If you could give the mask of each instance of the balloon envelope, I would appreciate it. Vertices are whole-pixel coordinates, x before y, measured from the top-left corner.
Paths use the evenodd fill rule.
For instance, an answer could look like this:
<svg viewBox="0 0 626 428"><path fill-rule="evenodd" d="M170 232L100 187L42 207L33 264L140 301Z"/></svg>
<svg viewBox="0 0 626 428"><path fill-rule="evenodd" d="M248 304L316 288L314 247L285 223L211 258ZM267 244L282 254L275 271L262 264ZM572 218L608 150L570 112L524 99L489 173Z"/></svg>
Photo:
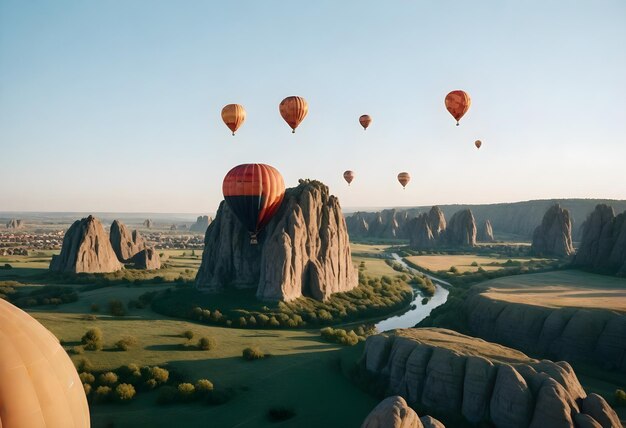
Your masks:
<svg viewBox="0 0 626 428"><path fill-rule="evenodd" d="M409 173L407 172L402 172L398 174L397 178L404 189L409 182L411 178Z"/></svg>
<svg viewBox="0 0 626 428"><path fill-rule="evenodd" d="M480 140L476 140L475 143L476 148L479 149L481 147L482 143Z"/></svg>
<svg viewBox="0 0 626 428"><path fill-rule="evenodd" d="M54 335L28 314L4 300L0 298L0 427L6 428L57 427L80 428L89 428L90 424L89 410L85 393L82 383L71 360Z"/></svg>
<svg viewBox="0 0 626 428"><path fill-rule="evenodd" d="M246 112L243 106L238 104L229 104L224 106L221 113L222 118L224 122L231 131L233 136L246 119Z"/></svg>
<svg viewBox="0 0 626 428"><path fill-rule="evenodd" d="M256 235L271 219L280 207L285 193L285 187L282 175L272 166L264 164L242 164L233 168L228 172L223 181L223 194L227 204L251 235L251 242L256 243Z"/></svg>
<svg viewBox="0 0 626 428"><path fill-rule="evenodd" d="M450 113L457 121L457 126L459 125L459 121L464 115L468 110L471 104L471 100L468 94L461 90L455 90L448 93L445 99L445 104L446 108Z"/></svg>
<svg viewBox="0 0 626 428"><path fill-rule="evenodd" d="M367 115L363 115L359 117L359 122L364 129L365 130L367 129L370 124L371 124L372 120L371 116Z"/></svg>
<svg viewBox="0 0 626 428"><path fill-rule="evenodd" d="M279 108L280 113L282 117L292 129L292 132L295 133L295 130L306 116L308 112L308 104L304 98L297 96L290 96L281 101Z"/></svg>
<svg viewBox="0 0 626 428"><path fill-rule="evenodd" d="M348 184L350 185L354 178L354 172L350 170L348 170L343 173L343 177Z"/></svg>

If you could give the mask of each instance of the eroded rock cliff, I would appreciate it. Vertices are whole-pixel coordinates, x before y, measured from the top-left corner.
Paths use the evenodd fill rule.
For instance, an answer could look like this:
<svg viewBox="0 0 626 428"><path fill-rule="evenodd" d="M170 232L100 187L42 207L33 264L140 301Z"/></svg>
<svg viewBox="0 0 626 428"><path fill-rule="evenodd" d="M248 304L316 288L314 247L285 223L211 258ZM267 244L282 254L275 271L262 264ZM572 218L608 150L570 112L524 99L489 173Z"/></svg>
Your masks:
<svg viewBox="0 0 626 428"><path fill-rule="evenodd" d="M574 260L575 265L607 273L615 273L626 275L626 211L616 216L613 209L605 204L599 204L582 225L582 238L580 246Z"/></svg>
<svg viewBox="0 0 626 428"><path fill-rule="evenodd" d="M481 225L478 229L477 236L477 241L484 242L495 242L492 225L489 219L486 219Z"/></svg>
<svg viewBox="0 0 626 428"><path fill-rule="evenodd" d="M6 228L11 229L21 229L25 227L25 224L23 220L19 219L11 219L10 221L6 223Z"/></svg>
<svg viewBox="0 0 626 428"><path fill-rule="evenodd" d="M61 272L86 273L101 273L119 271L123 266L119 261L110 243L109 238L99 220L91 216L75 221L65 234L60 255L53 256L50 265L50 270Z"/></svg>
<svg viewBox="0 0 626 428"><path fill-rule="evenodd" d="M361 428L444 428L446 427L435 419L429 416L419 417L415 411L408 405L403 397L396 395L387 398L380 402L369 414L361 426Z"/></svg>
<svg viewBox="0 0 626 428"><path fill-rule="evenodd" d="M196 222L190 226L189 230L193 232L196 232L205 233L208 227L212 220L209 216L203 215L205 216L198 216Z"/></svg>
<svg viewBox="0 0 626 428"><path fill-rule="evenodd" d="M469 209L459 211L454 214L447 224L444 214L439 207L433 206L428 213L423 213L412 219L408 222L406 228L410 241L410 247L414 249L427 249L437 247L470 247L476 245L476 236L477 232L476 227L475 220L472 213Z"/></svg>
<svg viewBox="0 0 626 428"><path fill-rule="evenodd" d="M143 239L137 230L130 231L123 223L118 220L114 220L110 228L109 234L111 245L120 262L125 263L130 262L131 258L141 251L145 249L146 245Z"/></svg>
<svg viewBox="0 0 626 428"><path fill-rule="evenodd" d="M456 421L461 418L473 425L489 423L496 427L574 427L573 419L584 413L583 419L596 422L605 427L613 427L605 421L618 420L616 414L600 396L589 399L569 364L565 362L539 361L530 358L518 351L444 329L404 329L368 337L360 366L385 387L388 393L400 395L411 405L437 415L442 415L442 419Z"/></svg>
<svg viewBox="0 0 626 428"><path fill-rule="evenodd" d="M228 288L257 288L257 298L264 300L292 300L304 295L320 300L326 299L333 293L349 290L357 286L357 274L352 263L348 235L344 219L338 199L329 193L328 187L318 181L300 180L299 186L286 190L285 197L279 211L259 235L259 245L251 245L249 235L225 203L221 203L215 219L209 226L206 233L202 263L196 278L196 287L209 291L218 291Z"/></svg>
<svg viewBox="0 0 626 428"><path fill-rule="evenodd" d="M534 255L543 256L551 256L566 257L572 255L574 251L572 240L572 223L568 209L562 208L559 204L555 204L548 209L545 214L540 225L534 230L531 251Z"/></svg>

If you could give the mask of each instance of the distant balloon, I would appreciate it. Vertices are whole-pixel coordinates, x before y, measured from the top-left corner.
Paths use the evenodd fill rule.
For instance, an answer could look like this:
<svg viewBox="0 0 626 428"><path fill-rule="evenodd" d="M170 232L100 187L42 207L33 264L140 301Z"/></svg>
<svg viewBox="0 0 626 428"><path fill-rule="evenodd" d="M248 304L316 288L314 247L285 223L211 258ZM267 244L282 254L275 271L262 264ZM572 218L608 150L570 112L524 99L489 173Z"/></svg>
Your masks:
<svg viewBox="0 0 626 428"><path fill-rule="evenodd" d="M368 128L372 121L372 118L368 115L367 114L359 117L359 122L364 129L365 130Z"/></svg>
<svg viewBox="0 0 626 428"><path fill-rule="evenodd" d="M409 173L407 172L402 172L398 174L397 178L404 189L409 182L411 178Z"/></svg>
<svg viewBox="0 0 626 428"><path fill-rule="evenodd" d="M223 193L225 201L250 234L252 244L257 244L257 235L267 224L279 209L285 194L285 187L282 175L274 167L264 164L242 164L233 168L228 172L223 181Z"/></svg>
<svg viewBox="0 0 626 428"><path fill-rule="evenodd" d="M0 426L5 428L18 427L58 427L89 428L90 423L89 409L83 385L73 363L54 335L30 315L0 298Z"/></svg>
<svg viewBox="0 0 626 428"><path fill-rule="evenodd" d="M231 131L233 136L240 126L242 125L246 118L246 112L243 106L238 104L229 104L224 106L221 112L221 115L224 122Z"/></svg>
<svg viewBox="0 0 626 428"><path fill-rule="evenodd" d="M292 129L292 133L295 133L295 130L306 116L308 112L308 104L304 98L296 96L291 96L284 99L279 106L279 110L282 117Z"/></svg>
<svg viewBox="0 0 626 428"><path fill-rule="evenodd" d="M348 170L343 173L343 177L346 182L350 185L354 178L354 172L350 170Z"/></svg>
<svg viewBox="0 0 626 428"><path fill-rule="evenodd" d="M461 90L456 90L447 94L445 101L445 105L450 114L456 119L458 127L460 120L468 110L470 108L471 102L470 96L465 92Z"/></svg>
<svg viewBox="0 0 626 428"><path fill-rule="evenodd" d="M474 143L477 149L481 149L480 148L482 144L483 143L479 140L476 140L475 143Z"/></svg>

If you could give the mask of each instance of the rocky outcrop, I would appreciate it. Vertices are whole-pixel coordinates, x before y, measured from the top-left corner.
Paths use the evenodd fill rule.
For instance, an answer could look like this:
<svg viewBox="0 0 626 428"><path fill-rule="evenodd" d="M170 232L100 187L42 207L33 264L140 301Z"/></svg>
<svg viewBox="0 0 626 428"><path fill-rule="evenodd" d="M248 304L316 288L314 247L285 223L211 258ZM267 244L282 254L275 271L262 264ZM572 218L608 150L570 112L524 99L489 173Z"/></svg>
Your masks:
<svg viewBox="0 0 626 428"><path fill-rule="evenodd" d="M87 273L99 273L119 271L123 266L118 260L107 235L100 221L91 215L86 218L75 221L65 234L60 255L53 256L50 265L50 270L60 272Z"/></svg>
<svg viewBox="0 0 626 428"><path fill-rule="evenodd" d="M433 206L428 213L423 213L412 219L408 223L407 228L411 249L427 249L437 247L470 247L476 245L476 227L474 218L470 210L463 210L454 214L449 223L447 223L444 215L439 207Z"/></svg>
<svg viewBox="0 0 626 428"><path fill-rule="evenodd" d="M154 225L152 220L151 219L147 219L143 222L143 226L148 229L151 229L153 226Z"/></svg>
<svg viewBox="0 0 626 428"><path fill-rule="evenodd" d="M377 405L367 417L360 428L426 428L430 427L437 428L445 428L445 426L435 419L429 416L419 418L416 412L412 408L408 406L404 398L397 395L386 398Z"/></svg>
<svg viewBox="0 0 626 428"><path fill-rule="evenodd" d="M444 237L445 245L451 247L471 247L476 246L476 238L477 230L475 220L471 210L465 209L455 213L450 220L445 231Z"/></svg>
<svg viewBox="0 0 626 428"><path fill-rule="evenodd" d="M119 261L123 263L127 263L138 253L146 248L145 242L137 230L130 231L123 223L118 220L114 220L110 228L110 232L109 233L111 245Z"/></svg>
<svg viewBox="0 0 626 428"><path fill-rule="evenodd" d="M204 215L206 216L198 216L196 222L190 226L189 230L193 232L205 233L206 232L209 225L212 221L211 217Z"/></svg>
<svg viewBox="0 0 626 428"><path fill-rule="evenodd" d="M606 273L616 273L626 275L626 211L616 216L613 210L609 205L599 204L582 225L582 238L580 246L574 260L574 265Z"/></svg>
<svg viewBox="0 0 626 428"><path fill-rule="evenodd" d="M547 210L540 225L534 230L531 250L532 254L540 256L549 256L566 257L572 255L574 251L572 240L572 224L569 211L563 208L559 205L555 204Z"/></svg>
<svg viewBox="0 0 626 428"><path fill-rule="evenodd" d="M418 217L412 218L408 224L410 244L410 247L414 249L426 249L433 248L437 245L438 241L434 236L428 220L428 216L426 213L422 213Z"/></svg>
<svg viewBox="0 0 626 428"><path fill-rule="evenodd" d="M374 237L384 239L406 238L407 234L406 227L409 220L408 212L404 210L391 209L387 209L379 212L366 213L362 212L357 212L346 218L346 225L351 236L364 238L365 237Z"/></svg>
<svg viewBox="0 0 626 428"><path fill-rule="evenodd" d="M228 288L257 288L257 298L264 300L281 300L288 301L306 295L322 301L337 292L347 291L357 286L357 275L352 262L348 236L345 221L337 198L329 194L328 187L317 181L301 180L298 187L287 189L283 203L274 217L258 236L259 245L250 244L249 235L225 203L221 203L215 219L207 229L202 262L196 278L196 285L199 289L215 292Z"/></svg>
<svg viewBox="0 0 626 428"><path fill-rule="evenodd" d="M11 229L21 229L25 227L25 224L23 220L19 219L11 219L10 221L6 223L6 228Z"/></svg>
<svg viewBox="0 0 626 428"><path fill-rule="evenodd" d="M509 302L493 299L482 294L486 286L473 286L465 300L464 307L469 332L484 339L516 348L533 355L540 355L548 358L597 364L607 369L626 371L626 314L605 310L566 308L556 308Z"/></svg>
<svg viewBox="0 0 626 428"><path fill-rule="evenodd" d="M383 385L388 393L402 396L410 405L441 416L442 420L455 426L461 425L460 420L471 425L491 424L496 427L574 427L573 420L582 419L605 426L606 420L617 420L617 415L605 402L587 396L569 364L565 362L539 361L530 358L520 352L449 330L441 329L405 329L369 337L359 366L371 375L377 384Z"/></svg>
<svg viewBox="0 0 626 428"><path fill-rule="evenodd" d="M133 264L135 268L139 269L152 270L161 269L161 264L160 257L154 248L145 248L136 254L128 261Z"/></svg>
<svg viewBox="0 0 626 428"><path fill-rule="evenodd" d="M482 242L487 242L487 243L495 241L493 233L493 229L490 220L486 219L481 225L478 229L477 236L477 241Z"/></svg>

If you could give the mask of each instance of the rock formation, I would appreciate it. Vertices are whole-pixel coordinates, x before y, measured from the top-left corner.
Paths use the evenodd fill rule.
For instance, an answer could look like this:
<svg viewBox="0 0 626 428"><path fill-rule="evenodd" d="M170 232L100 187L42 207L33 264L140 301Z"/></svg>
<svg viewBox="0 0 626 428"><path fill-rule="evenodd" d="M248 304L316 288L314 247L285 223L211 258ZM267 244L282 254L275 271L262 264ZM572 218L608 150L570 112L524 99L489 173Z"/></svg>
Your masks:
<svg viewBox="0 0 626 428"><path fill-rule="evenodd" d="M563 208L556 203L547 210L540 225L534 230L531 250L532 254L540 256L551 256L566 257L572 255L574 252L572 241L572 224L568 210Z"/></svg>
<svg viewBox="0 0 626 428"><path fill-rule="evenodd" d="M123 223L118 220L114 220L110 229L110 239L111 245L119 261L123 263L133 264L135 268L140 269L152 270L161 268L161 264L159 256L153 248L149 248L137 230L130 231Z"/></svg>
<svg viewBox="0 0 626 428"><path fill-rule="evenodd" d="M12 219L6 224L6 228L11 229L20 229L24 227L25 225L24 221L20 219Z"/></svg>
<svg viewBox="0 0 626 428"><path fill-rule="evenodd" d="M582 225L582 238L580 246L574 260L575 265L607 273L618 273L626 276L626 212L615 216L613 209L609 205L599 204Z"/></svg>
<svg viewBox="0 0 626 428"><path fill-rule="evenodd" d="M257 298L264 300L280 300L289 301L304 295L320 300L326 299L333 293L351 290L357 285L357 274L352 263L348 236L345 221L337 198L329 194L328 187L317 181L301 180L298 187L287 189L282 205L274 217L259 235L259 245L251 245L248 234L226 204L222 201L215 219L208 227L205 237L205 245L201 265L196 278L196 285L199 289L216 292L226 288L257 288Z"/></svg>
<svg viewBox="0 0 626 428"><path fill-rule="evenodd" d="M461 425L460 420L468 421L471 425L490 424L496 427L574 427L573 419L584 419L608 427L620 425L606 425L607 421L618 420L616 414L600 396L587 396L568 362L537 361L530 358L520 352L445 329L404 329L368 337L360 365L361 369L366 371L391 394L401 395L411 405L442 416L447 421L455 421L454 426Z"/></svg>
<svg viewBox="0 0 626 428"><path fill-rule="evenodd" d="M148 229L151 229L153 226L153 221L151 219L147 219L143 222L143 226Z"/></svg>
<svg viewBox="0 0 626 428"><path fill-rule="evenodd" d="M177 226L176 224L172 224L169 229L170 230L177 230Z"/></svg>
<svg viewBox="0 0 626 428"><path fill-rule="evenodd" d="M516 348L533 355L540 355L548 358L579 362L593 363L608 369L626 372L626 315L608 310L579 309L575 308L556 308L507 302L490 298L482 294L486 286L477 285L471 288L464 304L466 323L470 333L484 339Z"/></svg>
<svg viewBox="0 0 626 428"><path fill-rule="evenodd" d="M380 402L369 414L361 426L361 428L426 428L430 427L437 428L445 428L445 426L435 419L429 416L419 417L415 411L407 405L405 399L400 396L396 395L387 398Z"/></svg>
<svg viewBox="0 0 626 428"><path fill-rule="evenodd" d="M91 215L86 218L75 221L65 234L60 255L53 255L49 270L61 272L86 273L99 273L119 271L123 266L118 260L107 235L100 221Z"/></svg>
<svg viewBox="0 0 626 428"><path fill-rule="evenodd" d="M212 221L211 217L204 215L206 216L198 216L196 222L190 226L189 230L193 232L196 232L205 233L209 225Z"/></svg>
<svg viewBox="0 0 626 428"><path fill-rule="evenodd" d="M462 210L455 213L449 223L446 223L445 216L439 207L433 206L428 213L423 213L410 220L407 225L407 231L410 241L410 247L414 249L427 249L437 247L467 247L476 245L476 227L473 215L470 210Z"/></svg>
<svg viewBox="0 0 626 428"><path fill-rule="evenodd" d="M477 241L483 242L487 242L487 243L495 241L493 233L493 229L490 220L486 219L481 225L481 226L478 230L477 237Z"/></svg>
<svg viewBox="0 0 626 428"><path fill-rule="evenodd" d="M408 212L404 210L391 209L387 209L379 212L367 213L361 212L357 212L347 218L346 223L350 234L355 237L372 237L388 239L403 238L407 237L406 227L409 220Z"/></svg>

